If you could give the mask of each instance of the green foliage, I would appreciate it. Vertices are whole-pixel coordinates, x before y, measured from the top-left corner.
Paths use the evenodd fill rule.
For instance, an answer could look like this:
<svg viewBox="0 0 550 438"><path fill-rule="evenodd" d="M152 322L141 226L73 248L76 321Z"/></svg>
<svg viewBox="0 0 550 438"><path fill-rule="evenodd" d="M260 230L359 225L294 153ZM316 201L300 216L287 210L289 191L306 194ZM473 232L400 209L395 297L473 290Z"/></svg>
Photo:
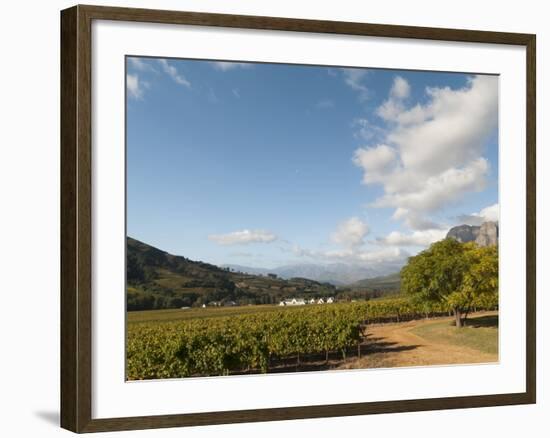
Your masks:
<svg viewBox="0 0 550 438"><path fill-rule="evenodd" d="M127 333L127 375L129 379L146 379L196 376L221 375L250 369L267 372L273 357L281 359L298 355L316 354L336 351L343 353L362 339L365 324L403 321L431 316L448 315L445 306L438 303L416 303L406 298L391 299L286 308L254 306L229 309L208 309L203 313L193 310L178 312L184 317L189 311L190 319L177 319L177 311L136 312L130 315ZM158 319L154 320L147 319L150 314Z"/></svg>
<svg viewBox="0 0 550 438"><path fill-rule="evenodd" d="M232 301L242 304L274 304L289 296L316 297L324 297L335 296L335 286L302 278L295 278L288 280L235 272L206 263L190 260L184 257L172 255L129 237L127 241L127 310L135 310L177 308L184 306L197 306L213 302L222 303Z"/></svg>
<svg viewBox="0 0 550 438"><path fill-rule="evenodd" d="M468 309L472 307L496 307L498 304L498 272L499 268L498 259L498 249L495 245L488 247L477 247L468 251L466 255L470 268L465 274L462 286L454 299L463 307Z"/></svg>
<svg viewBox="0 0 550 438"><path fill-rule="evenodd" d="M208 319L159 323L131 323L128 328L127 357L127 373L129 379L143 379L173 377L184 377L194 375L224 375L230 371L251 368L267 372L270 358L274 355L279 357L335 350L342 351L358 342L360 338L360 327L364 314L364 306L341 305L314 306L290 311L275 309L271 312Z"/></svg>
<svg viewBox="0 0 550 438"><path fill-rule="evenodd" d="M476 307L492 308L498 306L498 250L496 246L484 247L479 247L474 243L461 243L453 239L445 239L431 245L428 249L409 259L408 263L401 271L401 282L402 292L408 295L417 303L432 304L437 303L448 309L452 309L457 316L457 325L460 325L460 314L467 315L470 310Z"/></svg>

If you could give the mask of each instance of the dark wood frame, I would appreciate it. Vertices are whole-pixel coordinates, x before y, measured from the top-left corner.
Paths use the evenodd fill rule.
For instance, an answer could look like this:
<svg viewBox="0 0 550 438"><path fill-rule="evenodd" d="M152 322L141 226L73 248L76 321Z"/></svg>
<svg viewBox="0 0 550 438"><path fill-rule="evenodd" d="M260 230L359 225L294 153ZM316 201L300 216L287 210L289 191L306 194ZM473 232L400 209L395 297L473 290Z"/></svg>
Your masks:
<svg viewBox="0 0 550 438"><path fill-rule="evenodd" d="M535 198L536 180L535 122L536 102L536 36L531 34L510 33L297 19L89 6L80 5L61 11L61 426L75 432L90 432L282 420L447 409L536 403L536 202ZM526 392L494 395L471 396L264 409L118 418L92 419L92 380L91 230L91 20L113 20L305 32L501 44L525 46L527 55L526 70L527 78L526 101L527 200L526 289L527 296L526 345Z"/></svg>

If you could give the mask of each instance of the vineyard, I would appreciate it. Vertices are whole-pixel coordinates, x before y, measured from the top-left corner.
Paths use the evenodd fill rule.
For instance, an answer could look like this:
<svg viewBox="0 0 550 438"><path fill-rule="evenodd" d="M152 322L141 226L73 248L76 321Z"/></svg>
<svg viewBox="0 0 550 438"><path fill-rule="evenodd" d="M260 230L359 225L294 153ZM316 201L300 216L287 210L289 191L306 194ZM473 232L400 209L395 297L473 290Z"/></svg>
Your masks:
<svg viewBox="0 0 550 438"><path fill-rule="evenodd" d="M328 359L329 353L339 352L345 359L346 352L359 345L365 335L367 325L374 323L395 322L448 314L448 310L440 306L417 305L404 298L377 300L288 309L274 308L265 312L213 318L167 321L132 322L128 323L127 342L127 376L128 380L187 377L193 376L225 375L237 372L268 372L273 363L286 358L294 358L297 363L307 355L322 354Z"/></svg>

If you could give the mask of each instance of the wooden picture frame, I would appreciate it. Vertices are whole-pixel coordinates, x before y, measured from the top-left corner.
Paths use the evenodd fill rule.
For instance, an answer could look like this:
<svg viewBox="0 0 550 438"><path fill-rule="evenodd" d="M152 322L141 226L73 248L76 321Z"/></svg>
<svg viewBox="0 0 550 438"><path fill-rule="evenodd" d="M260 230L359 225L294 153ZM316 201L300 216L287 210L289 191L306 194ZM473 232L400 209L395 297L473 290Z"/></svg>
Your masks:
<svg viewBox="0 0 550 438"><path fill-rule="evenodd" d="M535 73L536 35L526 34L310 20L283 18L88 6L76 6L61 12L61 426L76 433L266 421L464 408L536 403L536 245L535 241L536 211L535 102L536 80ZM526 152L527 156L526 231L526 392L518 393L310 406L118 418L92 419L92 231L92 158L91 154L92 108L91 71L92 65L92 24L93 20L105 20L300 32L495 44L524 46L526 50Z"/></svg>

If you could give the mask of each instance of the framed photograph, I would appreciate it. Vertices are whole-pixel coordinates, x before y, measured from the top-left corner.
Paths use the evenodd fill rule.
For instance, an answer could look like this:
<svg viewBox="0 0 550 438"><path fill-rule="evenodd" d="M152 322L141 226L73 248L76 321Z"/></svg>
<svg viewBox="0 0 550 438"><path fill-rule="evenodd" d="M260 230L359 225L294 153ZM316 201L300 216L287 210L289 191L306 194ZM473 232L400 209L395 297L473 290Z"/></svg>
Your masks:
<svg viewBox="0 0 550 438"><path fill-rule="evenodd" d="M76 6L61 12L61 424L68 430L84 432L171 427L535 403L535 35L436 28L88 6Z"/></svg>

